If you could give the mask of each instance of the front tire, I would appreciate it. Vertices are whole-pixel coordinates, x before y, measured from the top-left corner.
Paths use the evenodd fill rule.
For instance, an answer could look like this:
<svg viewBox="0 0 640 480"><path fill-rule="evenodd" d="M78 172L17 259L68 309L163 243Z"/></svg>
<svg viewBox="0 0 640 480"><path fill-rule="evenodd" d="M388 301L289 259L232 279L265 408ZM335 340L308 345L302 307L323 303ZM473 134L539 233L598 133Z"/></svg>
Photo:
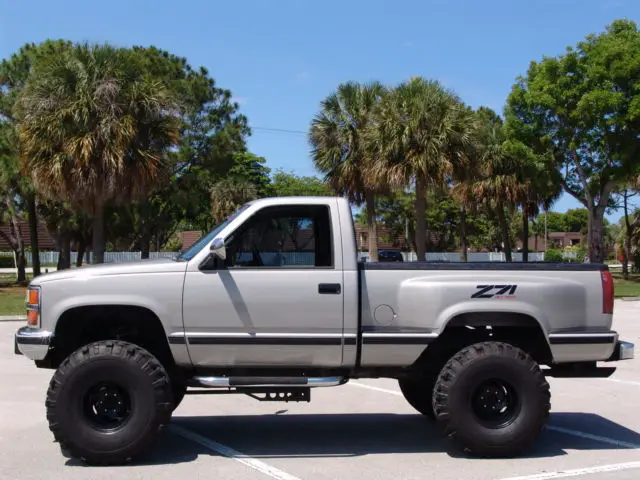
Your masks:
<svg viewBox="0 0 640 480"><path fill-rule="evenodd" d="M49 427L63 451L90 464L109 465L126 463L142 453L155 438L164 425L170 421L173 402L172 388L167 373L161 363L147 351L135 345L120 341L101 341L82 347L69 356L59 367L51 380L47 394L46 407Z"/></svg>
<svg viewBox="0 0 640 480"><path fill-rule="evenodd" d="M437 420L446 434L471 454L484 457L514 457L533 443L544 426L550 412L550 398L549 385L536 362L524 351L509 344L500 342L483 342L464 348L449 360L437 379L433 395L433 406Z"/></svg>
<svg viewBox="0 0 640 480"><path fill-rule="evenodd" d="M435 413L433 408L432 399L434 386L436 379L436 375L419 377L402 378L398 380L400 389L405 399L415 410L432 420L435 419Z"/></svg>

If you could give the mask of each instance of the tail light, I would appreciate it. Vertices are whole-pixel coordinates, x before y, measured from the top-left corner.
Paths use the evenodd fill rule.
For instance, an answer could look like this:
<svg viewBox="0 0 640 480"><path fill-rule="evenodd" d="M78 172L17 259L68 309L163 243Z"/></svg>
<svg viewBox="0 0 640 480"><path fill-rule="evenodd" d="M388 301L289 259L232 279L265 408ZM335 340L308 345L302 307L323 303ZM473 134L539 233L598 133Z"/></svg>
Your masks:
<svg viewBox="0 0 640 480"><path fill-rule="evenodd" d="M601 272L602 285L603 297L603 314L612 314L614 305L614 287L613 278L611 272L607 270Z"/></svg>

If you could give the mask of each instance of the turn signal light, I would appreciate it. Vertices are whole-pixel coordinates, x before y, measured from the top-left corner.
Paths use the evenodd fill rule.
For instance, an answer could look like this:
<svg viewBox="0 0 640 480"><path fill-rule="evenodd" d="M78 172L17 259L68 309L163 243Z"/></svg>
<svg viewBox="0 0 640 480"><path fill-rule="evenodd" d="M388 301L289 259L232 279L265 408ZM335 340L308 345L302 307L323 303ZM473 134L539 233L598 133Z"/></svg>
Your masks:
<svg viewBox="0 0 640 480"><path fill-rule="evenodd" d="M27 324L33 326L37 326L38 324L38 318L39 312L35 310L28 310L27 313Z"/></svg>
<svg viewBox="0 0 640 480"><path fill-rule="evenodd" d="M29 289L27 293L27 304L31 306L35 306L39 305L39 290L33 289Z"/></svg>

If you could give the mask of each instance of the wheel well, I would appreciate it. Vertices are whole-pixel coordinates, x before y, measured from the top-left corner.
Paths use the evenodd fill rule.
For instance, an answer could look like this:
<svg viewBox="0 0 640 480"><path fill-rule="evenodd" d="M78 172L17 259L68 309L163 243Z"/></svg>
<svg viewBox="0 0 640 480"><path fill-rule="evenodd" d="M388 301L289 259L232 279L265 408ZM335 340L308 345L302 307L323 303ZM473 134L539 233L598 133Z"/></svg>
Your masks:
<svg viewBox="0 0 640 480"><path fill-rule="evenodd" d="M64 312L58 320L52 341L52 349L43 363L45 367L56 368L70 354L78 348L92 342L102 340L121 340L133 343L149 351L167 368L171 368L175 366L164 329L160 320L151 310L143 307L120 305L98 305L77 307Z"/></svg>
<svg viewBox="0 0 640 480"><path fill-rule="evenodd" d="M526 314L498 312L480 312L461 314L451 319L436 340L426 348L414 365L421 370L435 368L439 370L454 353L471 344L484 341L499 341L509 343L525 351L540 365L550 364L552 360L551 351L542 328L536 319Z"/></svg>

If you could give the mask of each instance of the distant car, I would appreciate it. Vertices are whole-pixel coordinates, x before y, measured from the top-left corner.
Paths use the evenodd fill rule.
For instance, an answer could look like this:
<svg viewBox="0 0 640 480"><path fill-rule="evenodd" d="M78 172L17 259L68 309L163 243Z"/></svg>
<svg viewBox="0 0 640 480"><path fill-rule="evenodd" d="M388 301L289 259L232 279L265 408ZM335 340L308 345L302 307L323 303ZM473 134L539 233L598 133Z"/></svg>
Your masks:
<svg viewBox="0 0 640 480"><path fill-rule="evenodd" d="M379 261L392 262L403 262L404 260L401 252L396 251L380 250L378 253L378 257Z"/></svg>

